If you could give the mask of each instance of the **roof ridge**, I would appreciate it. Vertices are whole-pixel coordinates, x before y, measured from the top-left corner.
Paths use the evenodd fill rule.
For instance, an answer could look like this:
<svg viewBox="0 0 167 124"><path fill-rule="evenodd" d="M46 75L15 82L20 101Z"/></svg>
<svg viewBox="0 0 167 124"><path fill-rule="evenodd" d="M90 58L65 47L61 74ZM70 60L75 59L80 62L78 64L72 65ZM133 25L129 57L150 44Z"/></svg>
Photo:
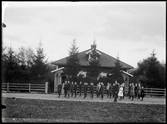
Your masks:
<svg viewBox="0 0 167 124"><path fill-rule="evenodd" d="M69 55L68 56L61 59L59 59L51 63L56 63L54 62L59 61L67 58ZM85 52L91 49L88 49L81 52L78 52L78 54Z"/></svg>
<svg viewBox="0 0 167 124"><path fill-rule="evenodd" d="M118 60L112 56L107 54L103 52L98 49L96 49L97 51L105 55L106 56L115 60ZM78 54L82 54L87 52L88 51L92 49L90 47L89 49L79 52L78 53ZM120 60L121 63L132 68L135 68L130 65ZM67 59L68 55L67 57L65 57L56 61L52 62L53 64L59 61L61 61L65 59Z"/></svg>
<svg viewBox="0 0 167 124"><path fill-rule="evenodd" d="M98 51L108 56L117 60L117 59L112 56L105 53L97 49ZM125 64L134 68L134 67L120 60L121 62Z"/></svg>

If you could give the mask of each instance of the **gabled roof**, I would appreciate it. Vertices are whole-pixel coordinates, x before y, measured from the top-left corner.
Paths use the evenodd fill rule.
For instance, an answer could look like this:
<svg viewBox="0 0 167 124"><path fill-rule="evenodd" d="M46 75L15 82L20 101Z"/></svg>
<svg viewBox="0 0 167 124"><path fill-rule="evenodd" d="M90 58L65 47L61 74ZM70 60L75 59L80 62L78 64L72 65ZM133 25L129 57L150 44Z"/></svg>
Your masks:
<svg viewBox="0 0 167 124"><path fill-rule="evenodd" d="M104 53L99 50L95 49L102 54L100 55L99 60L99 61L101 65L101 67L113 67L115 66L116 58L113 57L109 55ZM87 49L89 50L86 50L82 52L81 51L78 55L79 60L80 58L80 62L81 66L87 66L89 62L88 61L88 57L87 59L86 53L92 49ZM66 63L67 57L66 57L64 58L63 58L54 62L53 63L53 64L58 65L65 65ZM128 69L132 69L133 67L125 63L120 60L120 64L121 64L123 68Z"/></svg>

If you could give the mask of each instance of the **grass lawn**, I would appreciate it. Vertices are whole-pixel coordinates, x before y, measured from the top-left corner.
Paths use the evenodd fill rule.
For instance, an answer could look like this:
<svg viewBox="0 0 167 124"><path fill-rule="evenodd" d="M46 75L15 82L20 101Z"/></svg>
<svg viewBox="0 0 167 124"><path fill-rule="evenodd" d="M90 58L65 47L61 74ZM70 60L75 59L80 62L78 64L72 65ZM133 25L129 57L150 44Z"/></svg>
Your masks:
<svg viewBox="0 0 167 124"><path fill-rule="evenodd" d="M20 98L15 99L9 98L2 98L2 104L6 104L6 109L2 109L2 117L5 118L22 118L43 119L48 119L56 121L65 122L75 121L78 122L166 122L166 105L155 105L149 104L151 105L139 104L134 104L106 102L91 102L69 101L59 101L53 100L55 101L48 100L18 99Z"/></svg>

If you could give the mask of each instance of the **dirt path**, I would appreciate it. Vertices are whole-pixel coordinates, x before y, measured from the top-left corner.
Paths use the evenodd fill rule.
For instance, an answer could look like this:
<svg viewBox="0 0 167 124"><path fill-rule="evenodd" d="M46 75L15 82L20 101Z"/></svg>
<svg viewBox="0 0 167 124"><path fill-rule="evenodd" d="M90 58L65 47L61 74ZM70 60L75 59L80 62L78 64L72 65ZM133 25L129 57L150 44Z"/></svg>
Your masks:
<svg viewBox="0 0 167 124"><path fill-rule="evenodd" d="M7 97L11 98L13 97L18 98L31 99L35 99L52 100L58 100L75 101L81 101L98 102L113 102L114 100L114 98L109 99L108 97L107 99L107 95L106 97L105 95L103 99L99 98L95 98L97 97L95 95L93 99L90 98L90 95L89 95L84 99L82 94L81 98L80 96L75 97L77 98L72 97L68 98L64 97L64 95L61 95L61 96L59 99L57 94L44 94L28 93L2 93L2 97ZM147 97L143 99L145 100L141 101L137 99L134 99L133 101L129 99L126 96L125 99L122 100L118 100L119 103L125 103L142 104L162 104L162 105L166 104L166 98L161 98Z"/></svg>

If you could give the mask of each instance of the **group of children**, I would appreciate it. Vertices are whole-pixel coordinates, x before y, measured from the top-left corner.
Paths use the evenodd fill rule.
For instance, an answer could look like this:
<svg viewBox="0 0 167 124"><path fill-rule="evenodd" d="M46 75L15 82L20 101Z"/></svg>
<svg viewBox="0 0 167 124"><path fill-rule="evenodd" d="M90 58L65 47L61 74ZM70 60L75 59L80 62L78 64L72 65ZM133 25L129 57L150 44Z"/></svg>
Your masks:
<svg viewBox="0 0 167 124"><path fill-rule="evenodd" d="M91 95L92 100L93 99L94 91L94 83L90 83L89 87L88 84L89 83L84 82L86 83L79 82L79 84L76 82L65 81L65 83L61 84L60 82L58 85L58 97L60 97L63 88L64 90L64 97L68 97L69 98L70 96L73 97L73 93L75 98L79 92L79 96L81 96L82 92L84 93L84 99L85 97L86 99L88 91ZM112 83L107 83L106 89L107 93L107 97L109 98L114 97L114 101L117 102L117 98L122 99L124 99L125 93L125 85L124 83L120 84L115 81L115 83L111 84ZM144 90L143 85L141 88L140 83L139 83L134 86L134 83L130 83L129 88L128 94L130 99L134 100L132 99L136 98L140 99L140 96L142 99L140 100L143 100L144 94ZM96 87L96 95L97 97L101 97L102 100L104 96L104 94L105 87L103 83L103 82L99 82Z"/></svg>
<svg viewBox="0 0 167 124"><path fill-rule="evenodd" d="M75 97L74 95L75 98L79 91L79 96L81 96L82 92L83 90L84 92L84 98L88 97L87 96L88 91L90 92L91 96L92 100L93 99L94 89L94 83L90 83L90 86L88 86L88 83L86 82L82 84L82 82L78 82L80 83L78 85L77 82L73 83L75 82L65 81L65 83L63 83L63 86L60 82L58 85L58 97L60 97L62 89L64 89L64 97L68 97L69 99L70 95L72 98L74 93ZM96 92L98 98L100 95L103 100L104 92L104 84L101 82L100 81L96 88ZM88 89L89 88L89 91Z"/></svg>
<svg viewBox="0 0 167 124"><path fill-rule="evenodd" d="M140 99L141 96L141 101L142 101L145 95L144 88L144 87L139 84L141 83L135 83L137 84L131 83L129 85L129 91L128 89L129 93L128 91L129 96L129 100L130 99L134 100L132 99L136 98Z"/></svg>

